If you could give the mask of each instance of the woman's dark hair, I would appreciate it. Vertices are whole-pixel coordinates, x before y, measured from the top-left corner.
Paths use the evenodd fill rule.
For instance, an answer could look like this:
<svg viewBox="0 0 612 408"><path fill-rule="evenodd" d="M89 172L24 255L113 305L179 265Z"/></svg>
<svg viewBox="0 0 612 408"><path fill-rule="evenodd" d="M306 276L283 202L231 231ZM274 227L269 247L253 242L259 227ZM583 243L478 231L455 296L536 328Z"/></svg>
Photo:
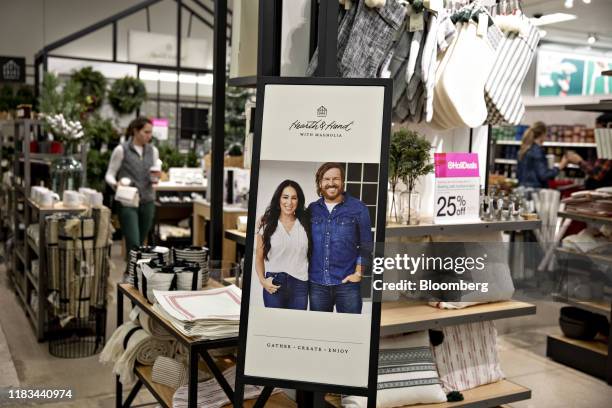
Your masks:
<svg viewBox="0 0 612 408"><path fill-rule="evenodd" d="M292 180L287 179L280 183L276 189L271 199L270 203L261 219L260 229L263 229L264 259L268 260L268 254L271 248L271 237L276 230L281 211L280 206L280 201L283 190L287 187L291 187L295 189L298 201L295 213L296 218L301 224L306 232L308 239L308 257L310 258L311 245L310 218L305 206L305 197L302 189L298 183Z"/></svg>
<svg viewBox="0 0 612 408"><path fill-rule="evenodd" d="M133 136L134 135L134 131L139 131L143 128L148 124L152 124L151 120L148 118L144 116L139 116L130 122L129 126L126 130L126 136L129 138Z"/></svg>

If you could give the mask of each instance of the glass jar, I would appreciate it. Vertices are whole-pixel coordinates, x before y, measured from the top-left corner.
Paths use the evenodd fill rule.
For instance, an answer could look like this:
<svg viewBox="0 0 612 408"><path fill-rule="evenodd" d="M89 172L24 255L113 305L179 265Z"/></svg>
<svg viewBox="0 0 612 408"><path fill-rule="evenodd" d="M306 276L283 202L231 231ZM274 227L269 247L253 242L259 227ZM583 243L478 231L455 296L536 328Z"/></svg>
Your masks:
<svg viewBox="0 0 612 408"><path fill-rule="evenodd" d="M396 186L395 191L390 187L388 190L387 207L387 223L401 223L401 216L400 205L401 191L399 187L400 186Z"/></svg>
<svg viewBox="0 0 612 408"><path fill-rule="evenodd" d="M50 170L52 190L62 198L64 190L77 190L81 187L81 183L83 172L83 167L81 162L73 157L72 153L73 149L65 146L64 154L56 159L52 162Z"/></svg>
<svg viewBox="0 0 612 408"><path fill-rule="evenodd" d="M416 192L403 191L400 196L400 205L401 221L403 224L414 225L418 225L420 216L420 194Z"/></svg>

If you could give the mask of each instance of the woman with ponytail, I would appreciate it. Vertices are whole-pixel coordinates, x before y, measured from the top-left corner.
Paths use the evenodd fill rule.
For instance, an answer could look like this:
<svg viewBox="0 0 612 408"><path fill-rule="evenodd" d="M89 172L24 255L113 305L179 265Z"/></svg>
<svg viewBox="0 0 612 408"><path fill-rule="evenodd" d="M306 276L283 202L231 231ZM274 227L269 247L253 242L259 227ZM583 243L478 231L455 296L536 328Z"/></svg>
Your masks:
<svg viewBox="0 0 612 408"><path fill-rule="evenodd" d="M558 175L559 171L564 169L567 164L567 158L563 156L558 168L548 168L548 162L544 151L542 145L546 138L547 134L547 129L544 123L538 121L526 130L523 136L521 145L518 154L518 159L517 174L520 186L535 188L547 188L549 180L553 179Z"/></svg>
<svg viewBox="0 0 612 408"><path fill-rule="evenodd" d="M132 207L118 203L121 228L126 244L126 253L128 257L130 250L144 243L154 222L155 206L155 193L153 187L154 182L161 171L161 166L158 149L150 143L152 138L152 123L147 117L138 117L131 122L126 130L127 141L118 145L113 151L110 160L105 178L106 182L116 191L118 185L129 185L138 189L139 201L138 206Z"/></svg>

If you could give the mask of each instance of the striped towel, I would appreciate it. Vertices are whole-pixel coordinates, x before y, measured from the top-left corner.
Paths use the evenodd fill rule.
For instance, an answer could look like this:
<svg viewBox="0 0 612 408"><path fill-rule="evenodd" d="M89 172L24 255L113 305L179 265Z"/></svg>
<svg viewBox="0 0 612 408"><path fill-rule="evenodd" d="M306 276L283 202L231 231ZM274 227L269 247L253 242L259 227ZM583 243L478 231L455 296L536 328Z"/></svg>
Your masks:
<svg viewBox="0 0 612 408"><path fill-rule="evenodd" d="M518 33L509 33L502 41L497 53L495 62L485 85L485 96L488 112L487 123L492 124L500 124L505 123L513 125L518 125L524 114L525 109L521 97L521 87L535 53L540 37L539 28L526 21L527 28L525 36Z"/></svg>

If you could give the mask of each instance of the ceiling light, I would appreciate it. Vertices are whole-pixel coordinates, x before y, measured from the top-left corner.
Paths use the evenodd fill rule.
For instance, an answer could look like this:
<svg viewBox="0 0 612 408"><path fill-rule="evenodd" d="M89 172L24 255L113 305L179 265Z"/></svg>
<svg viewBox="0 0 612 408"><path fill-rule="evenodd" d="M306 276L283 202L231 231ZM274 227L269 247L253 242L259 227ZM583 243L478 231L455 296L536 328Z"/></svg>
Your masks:
<svg viewBox="0 0 612 408"><path fill-rule="evenodd" d="M551 14L544 15L538 18L533 17L529 20L536 26L540 26L559 23L573 20L577 18L577 16L573 14L563 13L553 13Z"/></svg>
<svg viewBox="0 0 612 408"><path fill-rule="evenodd" d="M581 0L584 2L582 3L589 4L591 3L591 0Z"/></svg>
<svg viewBox="0 0 612 408"><path fill-rule="evenodd" d="M587 40L588 44L592 45L593 44L597 41L597 37L593 34L589 34L589 36Z"/></svg>
<svg viewBox="0 0 612 408"><path fill-rule="evenodd" d="M541 38L543 38L547 35L547 31L543 29L539 29L539 33Z"/></svg>
<svg viewBox="0 0 612 408"><path fill-rule="evenodd" d="M568 8L572 8L574 4L573 5L573 0L565 0L564 4L565 8L570 9Z"/></svg>

